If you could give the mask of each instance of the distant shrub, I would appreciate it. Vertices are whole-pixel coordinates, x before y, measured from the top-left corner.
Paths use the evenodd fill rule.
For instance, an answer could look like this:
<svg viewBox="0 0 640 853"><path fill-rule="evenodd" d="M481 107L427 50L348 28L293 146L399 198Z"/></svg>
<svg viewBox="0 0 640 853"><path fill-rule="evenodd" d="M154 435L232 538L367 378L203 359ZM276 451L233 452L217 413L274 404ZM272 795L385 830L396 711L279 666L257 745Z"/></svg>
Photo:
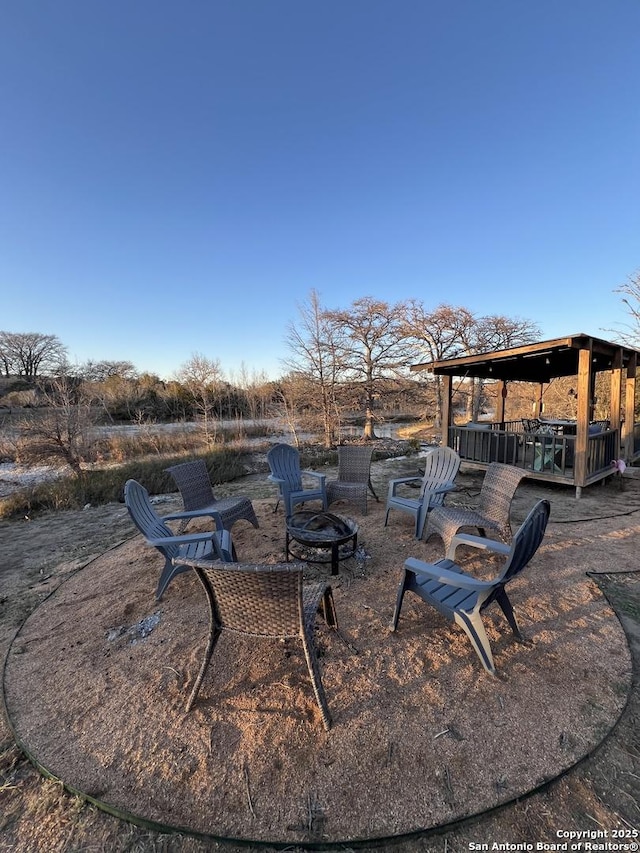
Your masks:
<svg viewBox="0 0 640 853"><path fill-rule="evenodd" d="M84 471L82 478L66 477L33 486L10 495L0 503L0 518L7 518L31 515L35 512L49 510L76 509L88 504L97 505L122 501L124 485L128 479L134 479L141 483L152 495L169 493L177 491L174 481L164 469L185 460L185 455L140 459L113 467ZM199 456L205 460L213 485L231 481L246 474L247 470L245 463L247 449L232 449L222 446ZM190 454L189 459L195 458Z"/></svg>

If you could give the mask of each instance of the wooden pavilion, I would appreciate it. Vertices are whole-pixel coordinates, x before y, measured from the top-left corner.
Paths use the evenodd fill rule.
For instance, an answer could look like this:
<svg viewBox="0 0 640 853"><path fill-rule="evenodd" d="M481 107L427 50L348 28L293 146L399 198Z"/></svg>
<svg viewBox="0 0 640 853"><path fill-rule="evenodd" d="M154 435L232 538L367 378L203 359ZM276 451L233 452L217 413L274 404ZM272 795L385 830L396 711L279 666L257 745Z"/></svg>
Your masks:
<svg viewBox="0 0 640 853"><path fill-rule="evenodd" d="M640 425L635 424L636 376L640 350L610 342L583 333L515 348L434 362L414 364L411 371L429 371L443 380L442 441L457 451L465 463L485 468L492 460L523 467L528 477L575 486L579 498L582 488L614 474L619 459L630 465L640 454ZM453 424L452 382L453 378L478 378L498 383L497 408L494 422ZM543 393L545 385L555 378L576 376L577 414L575 421L543 417ZM504 419L509 383L514 381L536 383L539 388L534 418L508 421ZM607 421L594 422L594 397L596 374L606 371L610 373L610 415Z"/></svg>

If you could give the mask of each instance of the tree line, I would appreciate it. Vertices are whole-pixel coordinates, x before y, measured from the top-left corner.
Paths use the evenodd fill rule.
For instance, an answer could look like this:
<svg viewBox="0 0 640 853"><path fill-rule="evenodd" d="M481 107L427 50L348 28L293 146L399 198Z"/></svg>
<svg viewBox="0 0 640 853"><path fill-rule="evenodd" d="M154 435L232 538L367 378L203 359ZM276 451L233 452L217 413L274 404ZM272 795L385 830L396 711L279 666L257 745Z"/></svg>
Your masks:
<svg viewBox="0 0 640 853"><path fill-rule="evenodd" d="M287 354L283 362L283 375L276 381L243 366L238 375L226 376L219 358L195 352L168 381L148 373L139 373L130 361L91 361L73 367L68 361L66 348L56 335L0 331L0 366L5 378L2 405L18 399L33 405L53 406L63 384L66 399L70 390L78 404L90 404L109 421L172 420L200 419L206 434L215 429L216 419L243 417L260 420L276 415L293 424L303 416L307 424L316 425L326 447L337 443L345 413L363 412L365 438L372 438L378 411L421 407L424 418L438 424L442 403L439 378L410 372L411 365L525 345L541 338L539 326L532 320L502 315L478 315L463 306L441 304L430 311L417 299L393 303L364 296L343 309L324 306L317 291L312 289L285 331L284 342ZM640 272L619 289L632 319L628 329L619 334L629 340L640 338ZM468 418L476 420L486 402L486 382L478 380L460 385Z"/></svg>
<svg viewBox="0 0 640 853"><path fill-rule="evenodd" d="M428 389L408 371L416 361L430 361L529 343L541 334L534 321L497 315L479 316L463 307L443 304L430 311L418 300L391 303L369 297L358 298L343 310L323 307L318 292L313 289L287 328L284 341L288 355L283 361L284 373L277 381L242 368L239 376L226 377L219 359L195 352L168 382L148 373L139 374L130 361L91 361L75 366L69 365L66 347L55 334L0 332L0 362L5 378L18 380L6 386L5 402L23 390L22 400L51 405L51 395L46 392L52 381L72 383L79 398L91 397L110 421L134 420L143 417L170 420L199 418L207 432L213 419L223 417L265 418L277 414L292 421L302 413L318 419L325 445L335 444L344 411L363 411L365 419L364 437L373 438L376 410L395 398L408 399L411 388L421 384L428 406L440 411L439 382L430 383ZM477 389L471 408L481 406L481 388Z"/></svg>

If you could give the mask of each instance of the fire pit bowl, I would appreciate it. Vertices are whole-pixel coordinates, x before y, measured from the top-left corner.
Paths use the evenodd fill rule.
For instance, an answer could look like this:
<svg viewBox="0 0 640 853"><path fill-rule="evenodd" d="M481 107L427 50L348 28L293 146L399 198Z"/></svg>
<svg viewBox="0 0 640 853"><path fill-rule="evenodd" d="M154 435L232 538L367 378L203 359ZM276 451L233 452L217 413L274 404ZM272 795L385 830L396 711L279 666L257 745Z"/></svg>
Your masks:
<svg viewBox="0 0 640 853"><path fill-rule="evenodd" d="M286 519L286 560L290 556L310 562L317 563L331 562L331 575L339 574L339 562L353 556L357 547L358 524L352 519L327 512L320 512L308 510L299 510ZM301 548L291 547L296 542Z"/></svg>

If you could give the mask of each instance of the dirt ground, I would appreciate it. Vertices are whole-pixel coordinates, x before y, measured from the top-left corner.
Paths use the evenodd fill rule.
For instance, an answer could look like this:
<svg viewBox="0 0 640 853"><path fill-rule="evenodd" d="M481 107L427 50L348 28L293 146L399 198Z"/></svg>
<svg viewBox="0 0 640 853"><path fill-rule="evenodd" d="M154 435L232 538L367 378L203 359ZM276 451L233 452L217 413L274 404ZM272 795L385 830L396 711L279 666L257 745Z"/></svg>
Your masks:
<svg viewBox="0 0 640 853"><path fill-rule="evenodd" d="M270 644L220 646L203 685L201 701L186 718L182 709L202 652L207 623L200 590L190 574L176 578L159 605L153 597L160 556L137 538L123 504L0 523L0 654L4 657L25 617L7 660L6 691L11 720L23 741L69 784L156 821L165 818L192 831L329 849L469 850L474 843L559 842L558 831L631 832L640 827L640 736L638 732L637 661L640 650L640 593L634 548L640 528L640 480L624 479L586 490L578 501L571 490L524 481L513 504L514 527L541 496L551 500L551 519L541 551L510 591L522 629L533 645L513 644L498 612L486 616L500 678L486 676L465 637L420 601L407 597L397 633L387 631L404 558L441 556L441 542L418 543L412 538L410 517L393 512L385 529L383 504L372 502L366 518L347 505L331 508L358 519L367 560L345 562L332 582L342 638L317 624L323 679L335 726L325 735L303 662L296 649ZM8 721L0 720L0 851L236 850L237 845L184 834L159 834L109 816L41 776L17 749ZM261 520L259 531L239 521L233 533L241 561L274 562L283 558L284 522L265 477L256 474L216 491L251 495ZM416 459L373 463L373 484L384 502L388 478L415 472ZM452 502L472 504L481 485L481 474L463 469ZM156 629L132 645L130 630L160 612ZM126 779L143 769L144 786L127 787ZM180 505L173 497L159 504L162 513ZM44 635L54 642L32 654ZM370 845L365 838L397 837ZM444 831L431 827L458 820ZM309 574L327 576L318 566Z"/></svg>

